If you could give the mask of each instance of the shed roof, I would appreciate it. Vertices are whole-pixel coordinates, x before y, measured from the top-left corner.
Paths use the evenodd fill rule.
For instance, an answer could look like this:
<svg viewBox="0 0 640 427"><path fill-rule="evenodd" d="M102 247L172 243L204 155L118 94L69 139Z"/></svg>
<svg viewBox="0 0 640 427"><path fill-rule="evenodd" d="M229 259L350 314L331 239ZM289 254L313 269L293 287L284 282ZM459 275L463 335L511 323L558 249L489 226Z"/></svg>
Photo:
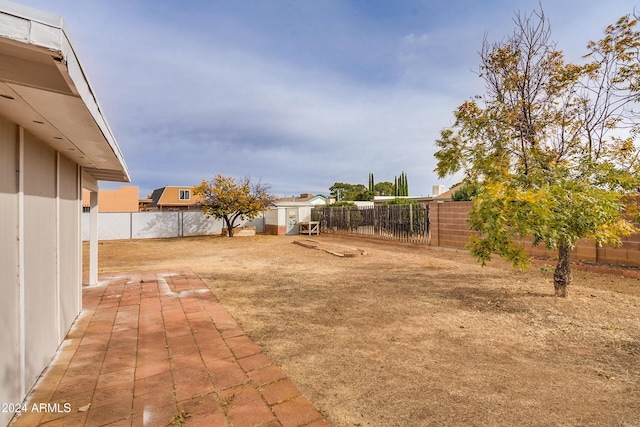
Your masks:
<svg viewBox="0 0 640 427"><path fill-rule="evenodd" d="M84 170L98 180L129 182L130 176L122 154L112 133L71 43L62 19L57 16L6 1L0 0L0 113L21 126L52 147L83 166Z"/></svg>

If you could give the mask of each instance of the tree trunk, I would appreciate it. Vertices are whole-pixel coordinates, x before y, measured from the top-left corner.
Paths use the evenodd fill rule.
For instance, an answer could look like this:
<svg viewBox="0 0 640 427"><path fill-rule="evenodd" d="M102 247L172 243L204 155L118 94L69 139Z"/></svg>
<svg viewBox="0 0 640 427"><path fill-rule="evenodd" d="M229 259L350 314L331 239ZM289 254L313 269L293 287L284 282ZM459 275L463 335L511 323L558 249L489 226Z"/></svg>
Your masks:
<svg viewBox="0 0 640 427"><path fill-rule="evenodd" d="M562 243L558 248L558 261L557 266L554 272L554 279L555 297L568 297L568 287L571 281L572 277L570 266L570 247Z"/></svg>
<svg viewBox="0 0 640 427"><path fill-rule="evenodd" d="M228 237L233 237L233 227L229 219L225 214L224 219L227 226L227 233Z"/></svg>

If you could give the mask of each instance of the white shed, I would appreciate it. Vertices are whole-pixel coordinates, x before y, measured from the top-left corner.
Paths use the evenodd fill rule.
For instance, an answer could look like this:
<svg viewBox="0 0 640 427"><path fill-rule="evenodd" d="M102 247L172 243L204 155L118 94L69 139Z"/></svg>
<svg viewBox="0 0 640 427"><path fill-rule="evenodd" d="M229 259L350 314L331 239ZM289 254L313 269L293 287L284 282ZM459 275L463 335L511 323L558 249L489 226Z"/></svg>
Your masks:
<svg viewBox="0 0 640 427"><path fill-rule="evenodd" d="M129 182L129 174L120 150L104 117L72 46L61 18L5 1L0 1L0 254L0 327L0 402L11 403L21 402L47 365L81 309L82 282L81 243L81 199L83 187L92 190L92 209L97 213L97 181L102 180ZM92 280L96 280L97 253L92 251ZM8 423L12 414L1 411L0 425Z"/></svg>
<svg viewBox="0 0 640 427"><path fill-rule="evenodd" d="M265 212L265 233L273 235L295 235L299 234L300 227L300 223L308 225L311 221L311 212L315 205L306 202L302 203L292 202L278 203L272 208Z"/></svg>

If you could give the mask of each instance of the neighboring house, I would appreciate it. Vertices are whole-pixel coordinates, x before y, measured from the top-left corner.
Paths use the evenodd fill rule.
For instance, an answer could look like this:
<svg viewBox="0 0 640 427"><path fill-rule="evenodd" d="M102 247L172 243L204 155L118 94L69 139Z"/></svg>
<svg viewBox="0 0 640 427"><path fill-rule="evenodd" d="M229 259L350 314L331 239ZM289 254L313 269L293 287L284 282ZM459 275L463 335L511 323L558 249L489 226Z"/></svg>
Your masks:
<svg viewBox="0 0 640 427"><path fill-rule="evenodd" d="M110 190L100 189L98 192L98 212L120 213L123 212L135 212L139 211L139 190L137 186L120 186L118 190ZM87 190L83 190L83 195L82 200L83 210L88 211L90 207L90 192Z"/></svg>
<svg viewBox="0 0 640 427"><path fill-rule="evenodd" d="M459 184L446 191L442 192L434 197L433 201L435 202L439 202L452 201L453 194L454 194L464 186L461 184Z"/></svg>
<svg viewBox="0 0 640 427"><path fill-rule="evenodd" d="M384 204L385 203L396 198L414 201L421 204L425 204L429 203L433 201L440 201L451 200L452 190L445 191L445 185L432 185L432 191L433 195L431 196L374 196L374 201L376 205ZM458 186L453 189L453 193L460 187Z"/></svg>
<svg viewBox="0 0 640 427"><path fill-rule="evenodd" d="M193 187L185 186L167 186L154 190L149 198L152 201L145 206L145 210L153 211L201 210L200 197L193 194Z"/></svg>
<svg viewBox="0 0 640 427"><path fill-rule="evenodd" d="M61 18L2 0L0 7L0 289L0 403L17 404L23 400L50 361L82 307L82 255L81 234L82 188L91 189L91 218L97 220L96 204L99 180L130 182L129 174L120 150L81 67ZM97 280L97 239L90 242L90 280ZM0 412L0 425L6 425L14 414L4 410Z"/></svg>
<svg viewBox="0 0 640 427"><path fill-rule="evenodd" d="M138 211L142 212L147 211L148 211L148 206L153 203L152 199L148 198L144 199L139 199L138 202Z"/></svg>

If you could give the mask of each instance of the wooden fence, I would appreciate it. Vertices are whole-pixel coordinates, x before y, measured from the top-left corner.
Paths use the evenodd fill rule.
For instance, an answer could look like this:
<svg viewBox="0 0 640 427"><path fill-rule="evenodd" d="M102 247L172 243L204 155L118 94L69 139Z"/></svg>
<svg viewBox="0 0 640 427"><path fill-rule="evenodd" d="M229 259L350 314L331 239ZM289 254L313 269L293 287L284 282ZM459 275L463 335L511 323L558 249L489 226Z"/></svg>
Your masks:
<svg viewBox="0 0 640 427"><path fill-rule="evenodd" d="M312 220L320 222L321 231L325 233L343 233L396 241L424 244L429 244L429 206L425 204L411 204L409 205L384 205L368 207L317 207L312 212Z"/></svg>

